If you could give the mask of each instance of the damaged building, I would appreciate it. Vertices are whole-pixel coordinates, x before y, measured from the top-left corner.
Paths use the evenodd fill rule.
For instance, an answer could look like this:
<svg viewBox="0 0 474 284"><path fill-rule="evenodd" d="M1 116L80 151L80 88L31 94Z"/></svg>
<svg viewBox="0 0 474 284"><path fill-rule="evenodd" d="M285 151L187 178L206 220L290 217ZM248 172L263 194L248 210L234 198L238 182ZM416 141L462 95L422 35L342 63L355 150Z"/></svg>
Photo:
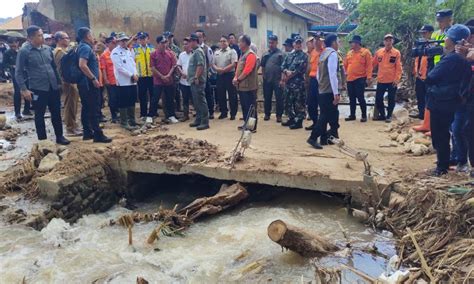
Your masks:
<svg viewBox="0 0 474 284"><path fill-rule="evenodd" d="M25 5L23 17L25 26L29 24L36 24L44 28L47 32L52 33L58 30L65 30L72 34L78 27L85 26L91 27L95 33L104 32L121 31L131 34L144 30L150 33L153 38L160 34L165 30L173 30L178 40L197 29L205 30L210 41L214 41L222 35L230 33L241 34L249 34L260 51L265 49L267 36L274 34L283 40L293 33L306 35L310 26L324 23L324 18L303 9L287 0L228 0L224 1L216 0L137 0L133 1L121 0L40 0L38 4L30 3Z"/></svg>

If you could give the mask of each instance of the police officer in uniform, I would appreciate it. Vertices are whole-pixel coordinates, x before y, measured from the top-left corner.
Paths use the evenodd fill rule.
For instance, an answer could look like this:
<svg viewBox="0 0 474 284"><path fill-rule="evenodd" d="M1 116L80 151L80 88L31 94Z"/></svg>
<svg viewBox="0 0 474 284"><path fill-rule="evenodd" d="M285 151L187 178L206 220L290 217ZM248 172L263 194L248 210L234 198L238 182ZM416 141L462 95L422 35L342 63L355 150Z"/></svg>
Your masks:
<svg viewBox="0 0 474 284"><path fill-rule="evenodd" d="M282 77L285 82L287 90L286 94L287 102L285 105L288 118L288 121L284 124L291 129L301 129L306 114L305 109L306 96L305 81L304 77L307 70L308 62L308 56L302 49L302 44L303 40L298 34L294 39L294 51L282 65Z"/></svg>

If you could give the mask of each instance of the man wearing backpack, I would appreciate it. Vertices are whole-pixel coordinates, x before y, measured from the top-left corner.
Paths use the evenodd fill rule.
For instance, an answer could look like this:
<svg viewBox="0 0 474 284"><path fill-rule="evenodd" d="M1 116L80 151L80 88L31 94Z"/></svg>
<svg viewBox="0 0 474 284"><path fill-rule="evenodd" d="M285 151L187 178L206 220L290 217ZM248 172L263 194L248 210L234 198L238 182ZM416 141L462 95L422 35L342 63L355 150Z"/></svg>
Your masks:
<svg viewBox="0 0 474 284"><path fill-rule="evenodd" d="M37 26L29 26L27 30L28 41L20 50L17 57L16 68L15 72L18 84L20 87L23 98L28 101L33 101L35 109L35 124L38 140L46 140L47 136L44 117L47 106L51 113L51 118L56 138L56 143L67 146L70 142L63 135L60 107L60 95L59 91L61 82L53 57L52 51L50 47L44 45L43 31ZM28 75L28 86L26 82L25 70Z"/></svg>
<svg viewBox="0 0 474 284"><path fill-rule="evenodd" d="M83 140L92 140L97 143L109 143L113 140L104 135L99 125L99 114L98 110L100 103L100 84L98 80L99 76L99 66L97 57L93 49L94 38L90 29L85 27L79 29L77 33L80 43L77 49L77 54L79 62L79 67L82 72L82 77L78 83L79 94L81 99L82 108L81 113L81 119L83 126Z"/></svg>
<svg viewBox="0 0 474 284"><path fill-rule="evenodd" d="M78 126L76 117L78 108L79 98L78 90L76 85L66 82L61 76L62 82L62 93L64 96L64 122L66 126L66 136L81 136L83 131L80 131ZM62 31L58 31L53 35L57 45L53 52L55 62L58 69L60 75L63 73L61 69L61 59L67 54L70 41L68 34Z"/></svg>

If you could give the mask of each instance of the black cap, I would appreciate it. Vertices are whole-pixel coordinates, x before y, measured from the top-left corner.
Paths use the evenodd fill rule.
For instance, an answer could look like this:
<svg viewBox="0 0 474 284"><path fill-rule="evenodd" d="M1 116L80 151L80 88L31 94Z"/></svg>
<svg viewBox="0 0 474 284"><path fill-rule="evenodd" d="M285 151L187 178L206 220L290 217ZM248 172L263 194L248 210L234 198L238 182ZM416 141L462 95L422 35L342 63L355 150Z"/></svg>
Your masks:
<svg viewBox="0 0 474 284"><path fill-rule="evenodd" d="M357 35L354 35L349 43L357 43L361 44L362 43L362 39L361 36Z"/></svg>
<svg viewBox="0 0 474 284"><path fill-rule="evenodd" d="M274 41L278 41L278 36L274 35L270 35L268 38L268 40Z"/></svg>
<svg viewBox="0 0 474 284"><path fill-rule="evenodd" d="M173 33L169 31L165 31L163 35L164 36L167 38L174 37L174 34Z"/></svg>
<svg viewBox="0 0 474 284"><path fill-rule="evenodd" d="M442 9L444 10L439 10L436 14L436 16L437 18L450 17L453 15L453 11L450 9Z"/></svg>
<svg viewBox="0 0 474 284"><path fill-rule="evenodd" d="M199 42L199 38L196 33L192 33L189 37L189 38L191 41L195 41Z"/></svg>
<svg viewBox="0 0 474 284"><path fill-rule="evenodd" d="M310 32L313 37L316 38L322 38L324 37L324 33L320 31L316 31L314 32L312 31Z"/></svg>
<svg viewBox="0 0 474 284"><path fill-rule="evenodd" d="M287 38L283 44L285 46L292 46L294 41L292 38Z"/></svg>
<svg viewBox="0 0 474 284"><path fill-rule="evenodd" d="M117 33L115 32L111 32L110 37L114 37L114 39L117 35Z"/></svg>
<svg viewBox="0 0 474 284"><path fill-rule="evenodd" d="M156 42L159 43L163 43L167 42L167 38L161 35L162 36L158 36L156 39Z"/></svg>
<svg viewBox="0 0 474 284"><path fill-rule="evenodd" d="M295 43L298 42L302 43L303 42L303 38L299 35L298 35L294 37L294 41Z"/></svg>
<svg viewBox="0 0 474 284"><path fill-rule="evenodd" d="M434 27L431 25L423 25L421 29L420 28L419 32L434 32Z"/></svg>
<svg viewBox="0 0 474 284"><path fill-rule="evenodd" d="M138 33L137 34L137 38L140 39L144 39L148 37L149 36L148 33L142 31Z"/></svg>
<svg viewBox="0 0 474 284"><path fill-rule="evenodd" d="M105 43L108 44L115 40L115 37L113 36L109 36L111 37L107 37L105 40Z"/></svg>

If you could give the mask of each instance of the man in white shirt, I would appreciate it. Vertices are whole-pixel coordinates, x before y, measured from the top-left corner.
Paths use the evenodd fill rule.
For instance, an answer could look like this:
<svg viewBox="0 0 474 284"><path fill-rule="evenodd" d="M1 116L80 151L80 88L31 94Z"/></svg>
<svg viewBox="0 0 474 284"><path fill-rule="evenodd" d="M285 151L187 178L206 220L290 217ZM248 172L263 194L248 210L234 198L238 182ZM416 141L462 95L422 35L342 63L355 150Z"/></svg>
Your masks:
<svg viewBox="0 0 474 284"><path fill-rule="evenodd" d="M192 49L189 44L190 40L187 36L183 41L183 47L184 51L179 54L177 63L178 71L180 75L179 88L181 91L183 99L183 112L184 116L178 120L182 122L189 121L189 108L190 100L192 100L191 88L187 76L188 72L189 60L192 54Z"/></svg>
<svg viewBox="0 0 474 284"><path fill-rule="evenodd" d="M319 104L321 113L318 121L316 125L313 129L310 137L307 141L310 145L317 149L322 149L322 145L328 145L328 134L333 137L338 138L338 131L339 125L338 121L339 117L338 105L340 101L340 84L343 80L344 72L341 67L337 51L338 49L338 39L336 34L328 34L325 38L325 44L326 48L320 56L318 71L319 93ZM327 125L329 124L331 128L327 132ZM318 138L320 138L320 143L317 142Z"/></svg>
<svg viewBox="0 0 474 284"><path fill-rule="evenodd" d="M111 57L114 67L114 72L117 82L118 104L120 115L121 126L128 130L133 130L137 128L137 123L135 119L135 104L137 96L137 90L138 74L136 66L134 54L128 49L127 44L130 38L123 33L117 35L118 46L112 51Z"/></svg>
<svg viewBox="0 0 474 284"><path fill-rule="evenodd" d="M227 36L222 36L220 40L220 49L215 52L212 67L217 73L217 92L216 90L217 99L221 113L218 119L224 119L228 117L227 94L229 98L230 114L230 120L234 120L237 113L238 106L237 91L235 87L232 83L238 59L237 51L229 47Z"/></svg>

